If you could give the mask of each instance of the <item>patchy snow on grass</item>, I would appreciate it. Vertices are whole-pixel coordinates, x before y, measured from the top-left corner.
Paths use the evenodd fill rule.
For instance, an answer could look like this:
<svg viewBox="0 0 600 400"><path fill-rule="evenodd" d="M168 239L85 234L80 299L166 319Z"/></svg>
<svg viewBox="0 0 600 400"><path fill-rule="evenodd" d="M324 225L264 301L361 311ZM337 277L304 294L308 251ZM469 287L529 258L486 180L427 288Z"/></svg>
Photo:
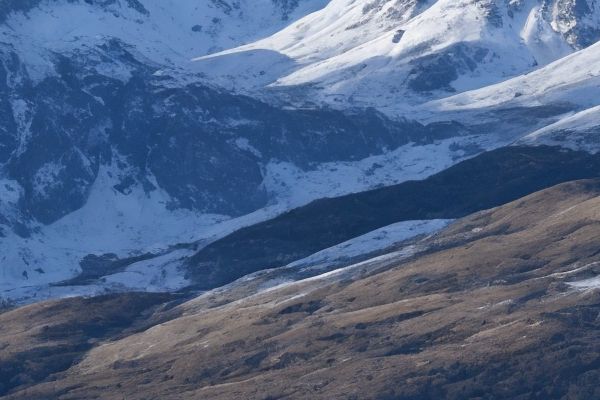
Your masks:
<svg viewBox="0 0 600 400"><path fill-rule="evenodd" d="M360 256L364 256L374 252L383 250L394 245L421 235L429 235L442 229L448 225L453 220L441 219L429 220L405 221L387 226L329 248L287 265L286 268L300 268L309 267L320 268L329 267L352 259Z"/></svg>

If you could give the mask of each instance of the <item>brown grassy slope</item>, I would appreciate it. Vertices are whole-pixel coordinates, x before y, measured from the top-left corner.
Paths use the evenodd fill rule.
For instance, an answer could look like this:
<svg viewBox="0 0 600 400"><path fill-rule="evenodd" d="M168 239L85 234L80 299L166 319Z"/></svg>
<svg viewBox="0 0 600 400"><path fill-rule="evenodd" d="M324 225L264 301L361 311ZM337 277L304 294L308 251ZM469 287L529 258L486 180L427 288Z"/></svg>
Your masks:
<svg viewBox="0 0 600 400"><path fill-rule="evenodd" d="M91 298L79 298L51 301L30 305L0 314L0 397L12 389L33 384L45 379L49 376L67 369L76 362L90 349L103 341L117 338L148 326L146 319L156 310L156 306L175 298L171 295L159 294L132 293Z"/></svg>
<svg viewBox="0 0 600 400"><path fill-rule="evenodd" d="M418 243L423 253L407 259L395 254L344 271L275 288L223 305L223 299L237 297L231 293L209 293L180 306L180 317L116 341L96 346L80 363L55 380L14 393L9 399L478 399L600 399L600 290L574 290L567 282L588 278L600 273L600 181L583 181L560 185L509 204L462 219L437 236ZM231 290L245 290L236 285Z"/></svg>

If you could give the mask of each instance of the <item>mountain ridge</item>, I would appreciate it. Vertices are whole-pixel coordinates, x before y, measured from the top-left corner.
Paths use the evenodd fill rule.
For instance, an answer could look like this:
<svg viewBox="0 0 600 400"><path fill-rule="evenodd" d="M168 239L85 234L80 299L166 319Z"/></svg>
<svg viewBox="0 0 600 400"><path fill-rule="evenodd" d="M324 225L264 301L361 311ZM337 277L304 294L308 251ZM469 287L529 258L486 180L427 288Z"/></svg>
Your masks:
<svg viewBox="0 0 600 400"><path fill-rule="evenodd" d="M43 1L4 3L0 33L0 237L3 296L30 299L89 293L90 288L50 286L56 283L88 276L86 259L116 261L154 258L131 265L142 278L130 282L121 274L108 287L174 290L190 283L181 275L182 263L194 250L243 227L264 221L312 201L425 178L477 154L516 142L521 145L552 144L590 152L597 150L594 88L597 45L588 46L593 40L597 6L588 2L532 1L511 2L385 1L327 1L276 2L264 0L260 8L244 1L158 3L143 1ZM397 84L404 90L422 92L425 104L407 108L405 114L391 113L389 107L403 108L411 103L410 96L355 102L321 101L311 93L309 103L301 102L305 89L321 91L318 85L293 84L240 93L219 86L212 73L223 73L231 83L240 77L235 68L255 68L259 86L283 69L267 69L272 56L301 70L321 65L332 77L347 67L326 62L358 52L359 67L366 44L381 39L392 56L407 55L408 79L394 79L382 58L369 67L350 71L350 78L378 73L385 90L363 90L364 94L378 96ZM493 66L499 53L522 49L523 68L493 74L495 86L476 74L481 65ZM537 64L532 61L532 44L551 45L556 39L569 55L554 62L563 52ZM258 51L258 59L246 51L241 63L227 61L220 49L233 53L243 44ZM203 72L198 67L217 60L222 65ZM521 28L527 26L535 41L524 41ZM192 63L191 58L209 53L209 57ZM527 82L541 90L527 91Z"/></svg>
<svg viewBox="0 0 600 400"><path fill-rule="evenodd" d="M0 399L210 399L523 400L586 400L600 397L600 305L600 0L0 0Z"/></svg>
<svg viewBox="0 0 600 400"><path fill-rule="evenodd" d="M450 399L477 399L483 391L499 399L534 396L583 399L597 394L598 349L595 337L598 329L597 282L598 179L565 183L494 209L483 211L459 220L438 234L420 241L428 250L412 258L396 252L331 273L262 290L251 296L244 295L244 285L213 291L180 304L171 302L150 312L150 325L94 345L74 366L47 378L27 380L4 397L8 400L52 396L62 400L100 395L104 398L159 396L166 398L229 398L240 395L248 399L284 396L296 398L363 398L370 399L443 397ZM89 300L69 299L24 307L31 319L17 312L1 313L0 337L7 338L0 369L22 354L21 346L52 336L47 356L39 358L39 370L48 372L54 351L60 351L61 338L71 338L68 344L86 339L86 334L66 335L65 321L76 324L88 318L80 309L83 301L106 312L103 302L123 302L120 295ZM23 323L33 327L26 336L6 335ZM48 321L43 316L56 307L63 310ZM110 315L100 320L110 322Z"/></svg>

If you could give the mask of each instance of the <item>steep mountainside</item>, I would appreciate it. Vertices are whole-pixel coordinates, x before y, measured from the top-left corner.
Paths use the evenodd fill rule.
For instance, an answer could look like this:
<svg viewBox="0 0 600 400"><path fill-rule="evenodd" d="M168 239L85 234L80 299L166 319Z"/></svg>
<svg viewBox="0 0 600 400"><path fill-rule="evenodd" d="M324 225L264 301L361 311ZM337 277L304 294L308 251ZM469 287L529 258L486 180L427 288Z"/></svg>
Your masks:
<svg viewBox="0 0 600 400"><path fill-rule="evenodd" d="M501 204L564 181L600 176L600 157L584 152L569 151L555 147L507 147L479 155L421 181L410 181L366 192L319 200L263 222L250 224L248 219L229 220L204 228L213 236L187 242L173 230L173 245L166 247L154 247L130 254L105 254L91 249L84 226L80 227L83 236L75 242L68 236L59 241L51 239L53 235L71 233L64 221L49 226L44 232L49 241L43 246L31 246L27 268L17 262L5 269L1 296L20 302L33 298L41 299L72 295L85 295L132 290L157 291L190 291L212 289L249 274L271 268L285 267L262 276L271 281L299 279L342 267L419 235L432 233L446 225L450 220L480 210ZM11 249L8 241L4 259L18 260L25 254ZM118 236L94 246L123 246ZM63 255L70 247L62 248L56 245L80 246L80 252ZM146 227L154 229L165 221L148 221ZM194 221L187 221L183 215L180 224L194 229ZM65 268L65 262L81 268L72 272ZM22 242L24 248L34 242L34 236ZM114 229L109 225L103 232L108 236ZM245 222L249 227L238 229ZM19 272L30 271L26 277ZM97 217L97 225L104 223ZM45 258L49 253L53 258Z"/></svg>
<svg viewBox="0 0 600 400"><path fill-rule="evenodd" d="M88 318L80 300L64 300L0 314L0 335L2 342L0 363L13 385L5 399L55 398L64 400L99 397L107 399L160 397L166 399L229 398L402 399L481 399L483 395L496 399L538 398L553 399L587 399L599 396L597 385L600 355L597 340L600 185L599 181L580 181L555 187L498 208L474 214L455 223L436 236L413 243L413 251L398 251L325 275L268 289L247 297L244 284L210 292L178 306L163 307L147 318L154 327L136 325L119 335L103 331L102 326L114 326L110 317L103 317L98 328L99 343L66 371L59 374L51 354L95 335L84 331L77 335L66 335L70 326ZM37 375L23 374L8 368L26 352L27 344L51 337L44 355L37 358ZM27 335L12 335L24 326L30 327ZM48 319L44 310L61 310ZM89 305L100 305L108 299L99 298ZM146 299L150 308L155 300Z"/></svg>
<svg viewBox="0 0 600 400"><path fill-rule="evenodd" d="M409 120L392 120L371 109L343 112L326 109L308 110L283 109L199 83L182 83L165 73L156 75L157 66L139 54L139 47L109 37L90 47L78 40L77 49L59 54L46 49L53 72L41 77L35 76L34 66L23 55L31 55L13 43L0 44L0 108L0 230L1 292L64 280L80 273L85 256L130 257L150 252L157 253L179 243L209 238L235 228L235 223L217 227L222 221L271 206L272 210L248 218L244 225L328 194L343 194L433 173L472 153L463 149L493 146L494 142L467 137L439 143L442 139L469 134L468 130L458 124L436 123L425 125ZM406 155L410 142L432 146L430 155ZM332 191L329 183L352 170L358 181L349 180ZM409 166L404 174L389 173L406 162ZM181 284L180 280L157 285L167 289ZM304 191L295 191L299 181L309 181Z"/></svg>
<svg viewBox="0 0 600 400"><path fill-rule="evenodd" d="M600 115L598 111L600 100L598 93L600 86L600 44L596 44L568 56L526 75L513 78L498 84L431 102L425 106L438 119L457 118L463 121L486 120L489 126L500 126L511 120L523 120L544 121L538 129L534 129L520 142L527 144L547 144L558 145L595 152L598 151L598 128L600 124Z"/></svg>
<svg viewBox="0 0 600 400"><path fill-rule="evenodd" d="M252 225L321 198L339 196L426 178L479 153L517 142L523 145L551 144L591 152L598 150L597 95L598 4L590 0L457 1L373 0L150 1L146 0L11 0L0 3L0 297L20 301L117 290L177 290L197 282L186 263L200 249L242 227ZM354 230L358 236L400 221L384 216L379 223ZM297 253L302 257L341 243L331 240ZM355 237L343 234L335 240L350 240ZM416 227L426 217L414 215Z"/></svg>
<svg viewBox="0 0 600 400"><path fill-rule="evenodd" d="M204 1L180 0L151 1L147 0L4 0L0 6L0 36L2 40L13 44L39 77L53 72L52 63L48 64L48 59L52 54L91 49L112 39L116 39L134 47L141 56L165 68L184 68L192 57L228 48L258 39L273 33L295 20L324 6L327 0L208 0ZM113 72L126 76L126 70Z"/></svg>
<svg viewBox="0 0 600 400"><path fill-rule="evenodd" d="M339 107L374 105L393 114L402 114L412 105L434 98L446 97L453 92L478 88L529 72L596 42L600 37L600 5L594 0L565 1L561 0L522 0L516 1L494 0L477 1L471 0L332 0L324 9L303 18L270 37L241 47L197 59L198 68L224 86L258 92L269 86L268 97L281 92L284 99L301 102L324 102Z"/></svg>
<svg viewBox="0 0 600 400"><path fill-rule="evenodd" d="M203 248L187 262L195 285L207 289L224 284L258 270L280 267L327 248L385 226L402 221L449 219L459 218L479 210L501 205L547 187L570 180L600 177L600 157L583 152L564 151L557 148L546 148L508 147L484 154L460 163L422 181L411 181L392 186L330 199L322 199L274 218L239 230Z"/></svg>
<svg viewBox="0 0 600 400"><path fill-rule="evenodd" d="M161 254L179 243L215 239L237 228L327 195L338 195L430 175L482 149L497 146L495 138L466 137L472 132L458 124L444 122L425 125L404 119L391 120L373 109L338 111L327 109L303 110L274 107L254 99L227 93L190 72L185 65L191 55L211 51L212 47L240 44L323 6L322 2L295 2L265 1L260 5L242 1L228 3L224 1L163 3L140 1L60 1L2 2L0 57L0 286L5 298L38 296L39 286L71 278L81 273L87 256L111 259ZM173 289L186 282L172 276L177 265L170 256L158 263L171 271L165 277L158 272L144 288ZM222 27L204 31L191 23L206 26L205 17ZM413 153L412 143L429 146ZM226 221L241 216L241 221Z"/></svg>
<svg viewBox="0 0 600 400"><path fill-rule="evenodd" d="M0 0L0 400L164 399L585 400L600 396L600 0Z"/></svg>

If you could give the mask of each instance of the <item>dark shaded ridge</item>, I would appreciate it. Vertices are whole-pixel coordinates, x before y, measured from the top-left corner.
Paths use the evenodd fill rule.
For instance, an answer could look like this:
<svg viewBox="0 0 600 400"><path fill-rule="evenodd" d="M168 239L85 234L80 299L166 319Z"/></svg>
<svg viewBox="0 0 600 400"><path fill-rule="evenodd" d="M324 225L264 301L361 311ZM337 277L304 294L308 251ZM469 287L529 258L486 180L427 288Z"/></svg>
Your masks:
<svg viewBox="0 0 600 400"><path fill-rule="evenodd" d="M542 146L538 147L509 147L488 152L472 159L467 160L422 181L411 181L392 186L336 198L318 200L306 206L293 210L271 220L242 229L206 247L192 258L189 265L191 275L200 288L211 288L228 283L240 277L256 271L281 266L342 242L396 222L412 220L447 218L459 218L474 212L501 205L538 191L566 181L596 177L600 175L600 156L552 147Z"/></svg>
<svg viewBox="0 0 600 400"><path fill-rule="evenodd" d="M15 351L10 345L6 348L0 347L0 397L17 387L22 388L34 383L39 383L77 363L82 356L100 341L116 339L127 332L132 333L157 322L149 318L156 307L178 298L169 294L130 293L90 298L79 298L23 308L4 314L3 318L10 322L16 313L22 313L24 318L38 321L43 326L33 325L32 332L28 332L31 345L26 349Z"/></svg>

